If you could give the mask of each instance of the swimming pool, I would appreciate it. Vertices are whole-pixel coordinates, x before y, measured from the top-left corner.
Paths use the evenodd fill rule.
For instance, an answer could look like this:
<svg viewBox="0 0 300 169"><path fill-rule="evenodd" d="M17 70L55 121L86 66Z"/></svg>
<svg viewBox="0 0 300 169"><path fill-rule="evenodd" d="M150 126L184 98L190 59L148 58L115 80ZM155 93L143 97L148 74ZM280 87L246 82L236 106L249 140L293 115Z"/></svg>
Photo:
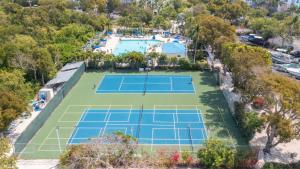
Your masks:
<svg viewBox="0 0 300 169"><path fill-rule="evenodd" d="M113 53L113 54L117 56L125 53L134 51L144 53L146 53L148 47L155 45L158 45L162 43L161 41L157 40L121 40L114 50Z"/></svg>

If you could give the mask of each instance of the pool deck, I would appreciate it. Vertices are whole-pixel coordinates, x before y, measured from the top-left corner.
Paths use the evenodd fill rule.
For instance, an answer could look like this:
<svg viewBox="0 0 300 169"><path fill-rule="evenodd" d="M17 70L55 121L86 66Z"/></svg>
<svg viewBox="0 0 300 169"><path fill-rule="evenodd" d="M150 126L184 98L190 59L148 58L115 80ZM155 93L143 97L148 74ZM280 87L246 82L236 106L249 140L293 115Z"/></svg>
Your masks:
<svg viewBox="0 0 300 169"><path fill-rule="evenodd" d="M120 39L121 38L114 35L111 35L107 40L107 42L105 46L100 48L101 50L102 51L108 54L112 54L112 51L116 48L119 43Z"/></svg>

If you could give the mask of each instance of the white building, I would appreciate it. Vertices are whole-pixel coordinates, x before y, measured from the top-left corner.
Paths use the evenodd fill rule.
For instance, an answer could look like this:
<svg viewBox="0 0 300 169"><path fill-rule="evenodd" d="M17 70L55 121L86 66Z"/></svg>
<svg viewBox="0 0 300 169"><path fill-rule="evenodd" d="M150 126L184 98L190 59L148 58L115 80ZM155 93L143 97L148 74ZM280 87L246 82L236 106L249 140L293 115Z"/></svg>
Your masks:
<svg viewBox="0 0 300 169"><path fill-rule="evenodd" d="M280 0L278 8L280 10L282 10L290 8L291 6L295 6L300 7L300 0ZM244 0L247 4L251 6L255 6L255 4L256 6L255 1L251 0Z"/></svg>

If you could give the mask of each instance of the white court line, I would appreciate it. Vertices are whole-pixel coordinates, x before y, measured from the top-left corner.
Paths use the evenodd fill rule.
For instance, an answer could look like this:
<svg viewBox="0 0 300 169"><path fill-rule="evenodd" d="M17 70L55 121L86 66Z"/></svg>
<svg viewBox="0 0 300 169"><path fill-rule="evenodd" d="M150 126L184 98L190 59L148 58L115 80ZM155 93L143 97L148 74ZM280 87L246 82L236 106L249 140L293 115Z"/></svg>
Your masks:
<svg viewBox="0 0 300 169"><path fill-rule="evenodd" d="M196 94L196 90L194 86L194 81L192 81L192 86L193 88L192 92L193 90L194 94Z"/></svg>
<svg viewBox="0 0 300 169"><path fill-rule="evenodd" d="M204 129L199 130L201 131L201 138L206 138L204 135L203 130Z"/></svg>
<svg viewBox="0 0 300 169"><path fill-rule="evenodd" d="M67 143L67 144L70 143L72 143L73 139L73 135L74 137L77 132L78 128L77 127L81 120L83 116L86 112L86 108L83 114L82 114L79 120L78 119L76 126L75 124L75 132L74 136L73 134L69 137L71 138L71 142L69 139ZM74 131L72 132L73 133L74 133Z"/></svg>
<svg viewBox="0 0 300 169"><path fill-rule="evenodd" d="M128 105L107 105L109 104L104 105L100 105L86 104L81 104L83 105L79 104L75 104L77 105L71 105L69 106L78 107L92 107L94 109L93 107L107 107L102 110L106 110L111 106L118 107L131 106L127 104Z"/></svg>
<svg viewBox="0 0 300 169"><path fill-rule="evenodd" d="M124 78L123 76L122 79L118 89L118 91L120 91L123 84Z"/></svg>
<svg viewBox="0 0 300 169"><path fill-rule="evenodd" d="M194 94L192 95L196 94L192 92L179 93L181 92L171 92L173 93L169 92L152 92L154 93L149 92L149 93L146 94L149 95L191 95ZM120 94L135 95L140 94L144 91L140 91L136 92L131 92L133 93L125 92L99 92L96 94L107 95L116 95Z"/></svg>
<svg viewBox="0 0 300 169"><path fill-rule="evenodd" d="M178 142L180 153L181 151L181 142L180 133L179 129L180 131L179 127L177 130L178 134Z"/></svg>
<svg viewBox="0 0 300 169"><path fill-rule="evenodd" d="M153 121L152 121L154 124L155 120L156 109L156 105L154 105L153 110Z"/></svg>
<svg viewBox="0 0 300 169"><path fill-rule="evenodd" d="M102 136L106 135L105 134L105 131L108 129L119 129L115 131L114 132L118 131L123 132L122 128L123 130L124 128L124 132L125 136L127 132L127 127L107 127L104 131L103 129ZM121 130L120 131L120 129L121 129Z"/></svg>
<svg viewBox="0 0 300 169"><path fill-rule="evenodd" d="M97 91L100 87L102 83L106 76L105 74L100 80L98 83L98 84L94 93L95 94L97 94Z"/></svg>
<svg viewBox="0 0 300 169"><path fill-rule="evenodd" d="M159 140L164 141L170 140L174 141L178 141L179 140L178 138L176 139L153 139L154 141L161 141ZM153 140L151 139L153 138L140 138L138 139L145 140ZM203 140L203 141L207 139L197 139L193 138L194 141L199 141ZM89 139L88 137L84 138L74 138L80 140ZM57 140L57 138L49 138L46 140ZM68 138L60 138L60 140L66 140L70 138ZM187 141L191 139L179 139L183 141ZM176 128L176 133L178 133L178 132L177 130L181 128ZM102 129L101 127L100 129ZM101 137L100 135L99 137ZM228 140L230 140L229 138ZM41 150L43 150L42 148Z"/></svg>
<svg viewBox="0 0 300 169"><path fill-rule="evenodd" d="M173 132L172 133L175 138L175 134L176 130L175 132L176 128L175 127L175 131L174 128L152 128L152 131L161 130L172 130ZM173 138L171 138L169 139L168 137L166 140L177 140Z"/></svg>
<svg viewBox="0 0 300 169"><path fill-rule="evenodd" d="M180 140L187 141L191 139L180 139L176 138L178 139L153 139L154 141L168 141L168 140L172 141L176 141ZM153 140L151 139L153 138L139 138L142 140ZM198 140L196 141L202 140L206 140L204 139L192 139L194 140ZM176 131L176 133L178 133L178 129L180 128L177 128ZM153 144L156 145L160 145L158 144ZM186 145L188 145L187 143Z"/></svg>
<svg viewBox="0 0 300 169"><path fill-rule="evenodd" d="M77 131L78 133L79 128L76 128L73 136L73 133L71 136L71 141L68 140L67 144L73 144L73 140L75 136L76 138Z"/></svg>
<svg viewBox="0 0 300 169"><path fill-rule="evenodd" d="M131 104L130 109L128 119L127 123L128 122L130 121L130 119L131 115L133 106Z"/></svg>
<svg viewBox="0 0 300 169"><path fill-rule="evenodd" d="M153 132L154 133L152 128L152 136L151 139L152 137L151 142L151 152L153 151L153 147L154 139L153 141L154 136Z"/></svg>
<svg viewBox="0 0 300 169"><path fill-rule="evenodd" d="M171 89L169 90L173 91L173 81L171 76L170 79L170 87Z"/></svg>
<svg viewBox="0 0 300 169"><path fill-rule="evenodd" d="M45 137L40 145L39 144L38 151L42 150L41 149L41 148L44 144L52 132L53 132L54 128L52 128L48 134L46 138Z"/></svg>
<svg viewBox="0 0 300 169"><path fill-rule="evenodd" d="M175 119L176 121L175 116L173 113L173 125L175 137L176 140L177 136L175 135L177 135L176 132L176 124Z"/></svg>
<svg viewBox="0 0 300 169"><path fill-rule="evenodd" d="M72 106L68 105L64 112L61 114L58 120L58 121L62 121L61 120L64 116L66 113L67 112L69 111L66 111L70 109L68 108ZM81 113L82 113L82 112L81 111Z"/></svg>
<svg viewBox="0 0 300 169"><path fill-rule="evenodd" d="M169 92L174 93L179 92L194 92L194 90L163 90L153 89L151 90L151 89L147 91L156 92ZM118 93L125 92L135 92L144 91L142 90L122 90L119 92L117 91L119 90L111 89L106 89L104 90L97 90L97 92L107 92L112 91ZM129 94L131 93L127 93ZM185 94L187 93L183 93ZM193 94L195 93L191 93Z"/></svg>
<svg viewBox="0 0 300 169"><path fill-rule="evenodd" d="M109 116L107 120L106 118L106 122L102 133L102 137L104 135L107 125L109 121L108 121L111 115L110 111L111 107L111 104L108 109L108 116Z"/></svg>
<svg viewBox="0 0 300 169"><path fill-rule="evenodd" d="M86 121L83 119L85 119L90 109L89 107L88 109L84 111L84 114L81 120L80 118L79 121Z"/></svg>
<svg viewBox="0 0 300 169"><path fill-rule="evenodd" d="M196 107L198 106L195 106L196 110L196 112L198 116L199 122L200 120L203 124L204 122L202 118L201 111Z"/></svg>
<svg viewBox="0 0 300 169"><path fill-rule="evenodd" d="M178 123L179 122L178 117L178 106L176 104L176 113L175 111L176 115L176 122Z"/></svg>
<svg viewBox="0 0 300 169"><path fill-rule="evenodd" d="M125 85L142 85L146 83L144 82L140 82L142 83L122 83ZM151 82L147 82L147 84L156 84L161 85L159 84L164 85L170 85L170 83L161 83L155 82L157 83Z"/></svg>
<svg viewBox="0 0 300 169"><path fill-rule="evenodd" d="M202 116L201 110L197 109L199 115L198 116L200 117L201 121L201 123L203 123L205 135L206 137L204 138L208 139L208 131L206 127L206 123L203 117Z"/></svg>

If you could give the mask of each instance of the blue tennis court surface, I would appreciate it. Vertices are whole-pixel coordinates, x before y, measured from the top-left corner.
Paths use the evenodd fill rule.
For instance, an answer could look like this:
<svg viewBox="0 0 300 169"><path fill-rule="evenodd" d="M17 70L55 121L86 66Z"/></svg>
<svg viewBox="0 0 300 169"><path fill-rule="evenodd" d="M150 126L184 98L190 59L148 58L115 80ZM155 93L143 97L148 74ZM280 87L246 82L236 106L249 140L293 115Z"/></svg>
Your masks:
<svg viewBox="0 0 300 169"><path fill-rule="evenodd" d="M72 144L87 143L90 139L99 137L119 131L125 134L135 136L138 140L139 144L160 145L166 144L171 145L179 145L202 144L207 139L207 135L204 123L200 111L195 109L177 110L152 110L148 109L143 111L135 109L131 110L111 109L109 110L97 109L90 109L85 111L73 132L71 137L67 143Z"/></svg>
<svg viewBox="0 0 300 169"><path fill-rule="evenodd" d="M105 75L101 82L96 91L98 93L194 93L194 88L192 78L191 76L168 75Z"/></svg>

